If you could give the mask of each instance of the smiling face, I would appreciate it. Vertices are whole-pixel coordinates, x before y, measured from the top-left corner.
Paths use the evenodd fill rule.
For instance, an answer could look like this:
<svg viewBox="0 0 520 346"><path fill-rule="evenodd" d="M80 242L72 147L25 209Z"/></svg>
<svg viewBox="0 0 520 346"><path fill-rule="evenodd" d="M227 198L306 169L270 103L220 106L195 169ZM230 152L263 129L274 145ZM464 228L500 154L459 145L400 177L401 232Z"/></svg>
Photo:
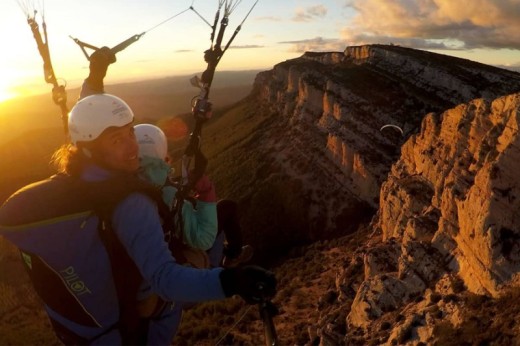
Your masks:
<svg viewBox="0 0 520 346"><path fill-rule="evenodd" d="M87 147L92 154L92 159L102 166L111 170L121 171L130 173L135 172L139 169L139 162L138 153L139 149L134 132L133 123L120 127L111 127L105 130L97 139L90 143Z"/></svg>

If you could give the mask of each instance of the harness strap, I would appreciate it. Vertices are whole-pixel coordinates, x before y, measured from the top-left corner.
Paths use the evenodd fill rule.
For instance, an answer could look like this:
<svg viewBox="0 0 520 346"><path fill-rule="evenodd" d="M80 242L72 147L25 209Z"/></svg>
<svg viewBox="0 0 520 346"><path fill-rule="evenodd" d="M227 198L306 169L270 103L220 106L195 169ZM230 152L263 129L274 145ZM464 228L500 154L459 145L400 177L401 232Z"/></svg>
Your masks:
<svg viewBox="0 0 520 346"><path fill-rule="evenodd" d="M137 295L139 287L143 280L141 275L133 260L132 260L119 240L112 227L108 226L105 221L100 221L98 228L98 233L106 249L110 259L110 263L118 297L119 307L119 320L116 326L120 331L123 343L131 345L145 345L147 340L148 323L144 323L140 317L137 307Z"/></svg>
<svg viewBox="0 0 520 346"><path fill-rule="evenodd" d="M145 345L147 341L148 327L151 316L142 317L139 308L137 298L138 291L143 279L135 263L129 255L116 234L111 223L113 213L118 204L131 193L141 192L153 199L158 206L161 215L170 210L163 201L161 205L162 199L159 190L135 177L130 177L119 177L115 186L113 181L96 183L110 186L109 190L99 186L89 190L95 193L89 197L99 201L99 196L95 196L97 191L110 191L110 197L104 196L106 203L96 205L95 210L100 220L98 227L98 234L106 249L110 259L110 263L118 297L120 315L117 327L120 331L124 344L139 345ZM160 313L165 304L163 300L159 298L154 313Z"/></svg>

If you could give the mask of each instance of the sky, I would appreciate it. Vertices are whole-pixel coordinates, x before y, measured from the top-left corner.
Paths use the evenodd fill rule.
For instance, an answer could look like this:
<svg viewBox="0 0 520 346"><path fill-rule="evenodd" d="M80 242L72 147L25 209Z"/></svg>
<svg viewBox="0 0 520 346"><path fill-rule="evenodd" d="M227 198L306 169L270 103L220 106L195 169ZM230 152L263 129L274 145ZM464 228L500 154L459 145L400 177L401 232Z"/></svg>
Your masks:
<svg viewBox="0 0 520 346"><path fill-rule="evenodd" d="M277 63L300 56L306 51L342 51L348 46L377 43L398 45L460 57L488 64L520 70L520 0L259 0L228 50L219 62L218 70L270 69ZM59 82L69 88L79 87L88 73L88 61L79 47L70 36L97 47L106 46L112 47L134 35L144 33L139 40L117 54L117 62L111 66L105 80L107 84L169 76L198 74L206 68L202 53L211 46L210 35L219 0L0 0L0 37L3 44L0 60L0 102L10 97L49 92L52 87L44 82L41 58L26 19L28 14L34 16L34 9L38 10L35 17L42 30L42 15L45 20L52 63ZM230 16L223 42L228 41L256 0L228 0L229 5L236 5Z"/></svg>

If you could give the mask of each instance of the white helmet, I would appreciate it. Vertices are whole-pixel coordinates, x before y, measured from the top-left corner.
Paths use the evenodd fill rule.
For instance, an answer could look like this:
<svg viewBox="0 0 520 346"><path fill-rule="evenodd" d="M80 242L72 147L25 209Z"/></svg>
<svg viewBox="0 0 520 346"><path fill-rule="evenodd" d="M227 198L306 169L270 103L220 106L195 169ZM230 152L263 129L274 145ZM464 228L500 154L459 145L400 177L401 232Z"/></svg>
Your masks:
<svg viewBox="0 0 520 346"><path fill-rule="evenodd" d="M68 119L68 127L71 141L74 146L80 141L92 141L99 137L104 130L110 127L121 127L133 122L134 115L131 109L124 101L117 97L109 94L96 94L84 98L77 102L70 112Z"/></svg>
<svg viewBox="0 0 520 346"><path fill-rule="evenodd" d="M158 127L154 125L148 124L140 124L135 126L134 126L136 138L139 146L139 158L146 156L144 155L164 160L167 155L167 139L163 131Z"/></svg>

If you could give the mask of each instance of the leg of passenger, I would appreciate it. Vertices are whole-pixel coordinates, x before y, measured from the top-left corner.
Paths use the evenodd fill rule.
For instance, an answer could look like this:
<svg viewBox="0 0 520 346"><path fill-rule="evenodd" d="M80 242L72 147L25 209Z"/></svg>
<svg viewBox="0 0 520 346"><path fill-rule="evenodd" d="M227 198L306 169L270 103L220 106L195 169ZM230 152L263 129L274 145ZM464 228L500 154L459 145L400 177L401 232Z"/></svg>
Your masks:
<svg viewBox="0 0 520 346"><path fill-rule="evenodd" d="M217 236L215 241L212 247L207 252L209 259L210 267L214 268L215 267L219 267L222 265L222 261L224 256L224 248L225 236L223 232L220 232Z"/></svg>
<svg viewBox="0 0 520 346"><path fill-rule="evenodd" d="M219 232L225 233L227 243L224 249L224 258L221 264L225 267L233 267L241 263L249 261L253 257L254 249L249 245L243 246L242 235L242 231L239 223L237 202L229 200L222 200L217 203L217 212Z"/></svg>
<svg viewBox="0 0 520 346"><path fill-rule="evenodd" d="M217 205L218 228L219 232L224 232L227 243L226 247L224 251L225 256L232 257L230 258L236 257L240 254L242 246L242 238L241 229L238 218L238 207L236 202L224 199L219 201Z"/></svg>

